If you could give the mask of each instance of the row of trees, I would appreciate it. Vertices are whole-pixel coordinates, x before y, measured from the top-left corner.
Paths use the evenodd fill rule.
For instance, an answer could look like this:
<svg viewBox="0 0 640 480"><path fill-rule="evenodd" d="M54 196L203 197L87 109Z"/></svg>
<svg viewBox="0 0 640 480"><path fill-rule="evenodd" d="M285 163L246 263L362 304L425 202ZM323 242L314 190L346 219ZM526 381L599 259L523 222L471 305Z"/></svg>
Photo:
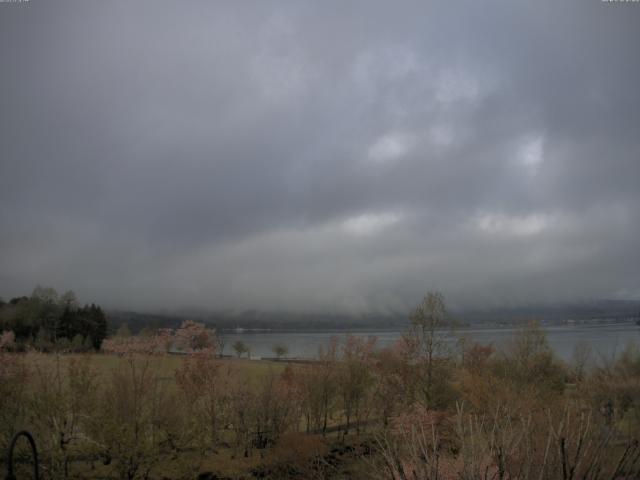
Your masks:
<svg viewBox="0 0 640 480"><path fill-rule="evenodd" d="M234 352L238 358L242 358L243 355L247 355L247 359L251 357L251 349L244 341L238 340L231 345ZM275 343L271 348L271 350L278 360L285 358L289 352L288 348L285 344L281 343Z"/></svg>
<svg viewBox="0 0 640 480"><path fill-rule="evenodd" d="M28 422L44 445L46 467L51 477L64 478L79 474L79 466L93 461L97 476L107 476L97 463L98 458L122 479L145 478L168 474L156 470L160 458L181 466L180 478L194 477L201 464L221 449L230 449L232 457L250 457L257 449L265 459L279 455L289 468L272 478L330 478L317 456L326 454L319 443L306 440L327 438L348 443L350 438L367 439L370 451L363 461L362 477L391 479L630 478L639 474L640 452L632 441L640 436L640 350L631 346L618 359L591 367L583 350L572 365L565 365L552 354L543 331L534 325L522 330L499 352L491 346L459 341L457 348L447 348L442 327L447 323L443 297L433 293L415 310L410 331L392 348L376 349L376 339L347 336L342 342L334 338L313 362L267 368L261 363L226 362L217 356L215 334L192 321L175 331L161 331L152 336L115 339L104 348L118 355L114 368L101 369L88 356L78 361L32 353L29 357L0 353L0 393L7 396L0 415L0 430L5 437ZM169 370L168 342L184 353L175 370ZM0 345L12 343L8 336Z"/></svg>
<svg viewBox="0 0 640 480"><path fill-rule="evenodd" d="M62 350L85 351L91 349L99 349L107 334L107 321L106 316L100 307L94 304L81 306L74 292L69 290L60 296L53 288L36 287L30 296L16 297L6 302L0 302L0 331L11 331L15 336L16 348L33 347L42 351Z"/></svg>

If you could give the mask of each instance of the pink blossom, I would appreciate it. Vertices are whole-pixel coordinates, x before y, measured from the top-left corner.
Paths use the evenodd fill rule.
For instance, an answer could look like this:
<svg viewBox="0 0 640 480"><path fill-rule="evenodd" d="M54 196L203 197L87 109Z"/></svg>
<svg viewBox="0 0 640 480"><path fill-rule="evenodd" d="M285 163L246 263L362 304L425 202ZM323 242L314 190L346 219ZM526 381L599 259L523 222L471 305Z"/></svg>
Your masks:
<svg viewBox="0 0 640 480"><path fill-rule="evenodd" d="M0 351L8 350L6 351L12 350L15 346L15 335L13 331L3 331L0 337Z"/></svg>

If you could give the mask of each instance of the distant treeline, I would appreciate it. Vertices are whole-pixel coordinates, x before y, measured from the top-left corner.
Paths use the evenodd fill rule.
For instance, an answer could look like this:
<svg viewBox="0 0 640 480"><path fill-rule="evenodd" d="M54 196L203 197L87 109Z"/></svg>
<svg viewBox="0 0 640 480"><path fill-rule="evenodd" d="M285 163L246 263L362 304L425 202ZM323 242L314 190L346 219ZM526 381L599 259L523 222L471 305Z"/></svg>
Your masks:
<svg viewBox="0 0 640 480"><path fill-rule="evenodd" d="M360 329L380 328L405 329L408 324L407 315L386 316L378 315L355 316L324 314L295 314L284 312L255 312L251 311L238 314L215 313L209 314L186 313L182 314L159 314L124 311L108 311L110 324L117 328L125 323L133 334L140 333L143 329L178 328L185 320L192 319L215 328L218 333L241 327L245 329L270 329L280 331L294 330L333 331L354 331Z"/></svg>
<svg viewBox="0 0 640 480"><path fill-rule="evenodd" d="M74 351L83 351L100 348L102 342L107 335L107 318L102 309L94 304L80 306L74 291L68 291L60 295L53 288L37 286L30 296L15 297L6 302L0 300L0 331L13 331L18 348L33 347L41 351L63 350Z"/></svg>
<svg viewBox="0 0 640 480"><path fill-rule="evenodd" d="M177 328L188 318L216 328L218 334L239 327L246 329L270 329L280 331L353 331L371 329L391 329L402 330L408 327L408 312L402 313L354 315L275 312L265 312L250 310L242 312L224 312L204 313L190 312L170 314L159 314L124 311L109 311L110 324L116 327L125 323L134 335L146 328L153 330L160 328ZM492 326L498 325L519 327L527 324L534 319L545 324L561 324L570 319L575 320L603 319L614 320L626 320L640 317L640 301L629 301L604 300L577 304L462 310L451 312L449 321L457 327Z"/></svg>
<svg viewBox="0 0 640 480"><path fill-rule="evenodd" d="M563 323L567 320L585 321L592 320L606 320L621 321L638 318L640 314L640 301L628 300L595 300L586 302L550 305L537 305L480 309L467 310L459 313L458 317L462 318L467 324L484 324L488 323L512 325L521 325L534 319L548 324Z"/></svg>

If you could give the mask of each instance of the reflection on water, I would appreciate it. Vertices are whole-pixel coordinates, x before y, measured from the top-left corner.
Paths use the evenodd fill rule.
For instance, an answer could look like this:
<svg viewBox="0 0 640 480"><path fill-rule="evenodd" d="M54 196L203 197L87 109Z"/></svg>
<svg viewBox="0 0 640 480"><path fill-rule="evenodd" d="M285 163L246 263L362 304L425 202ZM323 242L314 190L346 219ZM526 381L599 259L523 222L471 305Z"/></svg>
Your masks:
<svg viewBox="0 0 640 480"><path fill-rule="evenodd" d="M273 357L272 346L281 343L288 347L290 357L310 358L316 355L320 346L326 346L333 335L343 339L346 333L362 336L376 335L378 347L389 346L399 339L402 331L359 330L350 332L339 331L329 332L250 332L225 334L225 348L224 353L228 355L233 353L232 344L239 339L249 346L253 357ZM618 353L630 342L640 343L640 326L629 323L625 324L554 326L544 328L549 343L559 357L569 360L577 343L586 343L590 345L595 355L607 358ZM448 340L454 345L457 337L463 336L479 343L491 343L498 349L502 348L517 329L513 328L461 328L454 332L455 337Z"/></svg>

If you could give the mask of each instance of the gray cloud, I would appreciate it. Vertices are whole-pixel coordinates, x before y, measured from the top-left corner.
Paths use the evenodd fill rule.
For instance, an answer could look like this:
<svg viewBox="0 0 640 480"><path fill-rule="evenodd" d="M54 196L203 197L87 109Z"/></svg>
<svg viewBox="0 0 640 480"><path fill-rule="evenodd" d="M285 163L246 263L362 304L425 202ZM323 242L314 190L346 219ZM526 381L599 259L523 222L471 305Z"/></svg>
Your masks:
<svg viewBox="0 0 640 480"><path fill-rule="evenodd" d="M405 310L428 289L442 289L454 305L494 305L565 301L605 297L640 298L640 262L636 242L640 235L640 120L640 58L635 50L640 38L640 9L633 4L592 2L353 2L104 2L32 0L26 3L0 4L0 293L7 297L28 291L37 283L75 289L79 295L113 307L307 310L351 312Z"/></svg>

